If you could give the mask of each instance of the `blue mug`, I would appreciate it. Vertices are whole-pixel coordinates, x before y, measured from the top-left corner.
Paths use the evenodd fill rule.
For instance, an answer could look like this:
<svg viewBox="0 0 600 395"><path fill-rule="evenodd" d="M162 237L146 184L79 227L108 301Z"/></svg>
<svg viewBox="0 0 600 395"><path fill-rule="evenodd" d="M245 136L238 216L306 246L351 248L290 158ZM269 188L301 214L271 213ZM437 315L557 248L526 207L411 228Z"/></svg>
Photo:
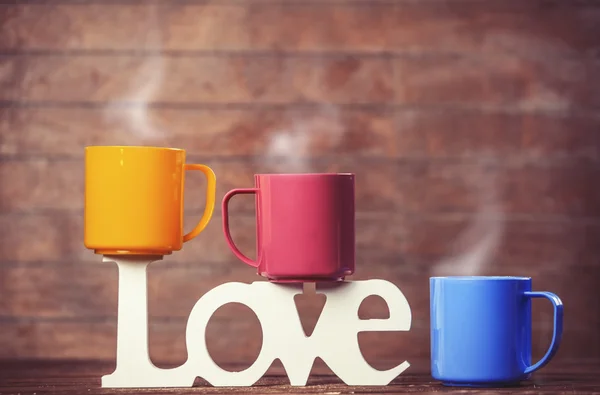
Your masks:
<svg viewBox="0 0 600 395"><path fill-rule="evenodd" d="M548 292L531 292L532 282L529 277L508 277L463 276L459 277L430 277L431 353L431 368L433 378L448 386L465 386L488 387L514 385L530 377L531 373L546 365L552 358L558 349L562 336L563 306L561 300L555 294ZM554 329L550 348L539 362L531 365L531 298L547 298L554 305Z"/></svg>

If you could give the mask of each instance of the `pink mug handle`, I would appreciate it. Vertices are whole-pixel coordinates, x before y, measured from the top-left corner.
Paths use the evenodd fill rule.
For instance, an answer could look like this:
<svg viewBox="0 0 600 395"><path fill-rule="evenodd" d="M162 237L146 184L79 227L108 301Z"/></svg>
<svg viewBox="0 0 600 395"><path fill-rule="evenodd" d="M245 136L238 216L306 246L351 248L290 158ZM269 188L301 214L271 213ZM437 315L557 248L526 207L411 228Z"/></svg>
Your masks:
<svg viewBox="0 0 600 395"><path fill-rule="evenodd" d="M235 244L231 236L229 226L229 220L228 205L229 201L234 195L239 194L256 194L259 190L256 188L244 188L242 189L234 189L225 194L222 203L222 216L223 230L228 244L233 253L241 260L245 263L253 267L258 267L260 258L256 261L249 258L240 251Z"/></svg>

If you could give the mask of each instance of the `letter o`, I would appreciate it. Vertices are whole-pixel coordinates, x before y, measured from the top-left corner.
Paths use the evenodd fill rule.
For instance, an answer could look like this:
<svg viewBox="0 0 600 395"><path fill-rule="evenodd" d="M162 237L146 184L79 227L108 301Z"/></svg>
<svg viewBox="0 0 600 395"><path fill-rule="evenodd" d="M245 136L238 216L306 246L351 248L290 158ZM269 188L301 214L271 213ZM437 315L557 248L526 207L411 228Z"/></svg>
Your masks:
<svg viewBox="0 0 600 395"><path fill-rule="evenodd" d="M268 340L261 316L264 309L265 299L260 291L260 287L252 287L256 283L250 284L232 282L220 285L209 291L199 299L191 311L186 328L186 342L188 357L186 364L186 370L193 371L196 375L205 379L213 386L251 386L263 376L271 365L273 360L268 344ZM211 317L217 309L228 303L241 303L255 312L263 330L263 342L257 359L251 366L241 372L230 372L219 367L211 358L206 344L206 328Z"/></svg>

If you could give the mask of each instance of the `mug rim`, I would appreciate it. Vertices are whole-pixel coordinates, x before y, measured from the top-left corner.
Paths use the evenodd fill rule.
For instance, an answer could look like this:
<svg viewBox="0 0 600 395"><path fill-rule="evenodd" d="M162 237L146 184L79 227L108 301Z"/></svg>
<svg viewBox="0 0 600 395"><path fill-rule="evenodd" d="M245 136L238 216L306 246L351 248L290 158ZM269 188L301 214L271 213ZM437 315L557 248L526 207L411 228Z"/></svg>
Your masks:
<svg viewBox="0 0 600 395"><path fill-rule="evenodd" d="M342 173L328 172L322 173L259 173L255 174L255 177L261 176L276 177L288 177L292 176L301 177L330 176L355 176L355 173L346 172Z"/></svg>
<svg viewBox="0 0 600 395"><path fill-rule="evenodd" d="M446 280L469 281L488 281L492 280L494 281L498 280L507 281L526 281L531 280L531 277L519 276L435 276L430 278L430 280Z"/></svg>
<svg viewBox="0 0 600 395"><path fill-rule="evenodd" d="M181 152L186 150L179 148L169 147L151 146L129 145L93 145L91 146L85 146L85 150L106 148L127 149L140 149L161 150Z"/></svg>

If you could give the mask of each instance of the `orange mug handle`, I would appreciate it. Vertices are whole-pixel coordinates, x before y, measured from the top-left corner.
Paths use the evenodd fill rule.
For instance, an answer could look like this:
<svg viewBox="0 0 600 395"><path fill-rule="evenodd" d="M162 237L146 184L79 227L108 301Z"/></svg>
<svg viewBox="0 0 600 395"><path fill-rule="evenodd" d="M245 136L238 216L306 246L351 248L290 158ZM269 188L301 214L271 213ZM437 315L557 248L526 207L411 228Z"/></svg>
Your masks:
<svg viewBox="0 0 600 395"><path fill-rule="evenodd" d="M214 210L216 195L216 178L215 174L211 168L207 166L199 164L184 164L184 170L197 170L203 172L207 179L206 203L204 212L202 217L193 230L183 236L183 242L186 242L192 239L202 232L208 224L213 214Z"/></svg>

